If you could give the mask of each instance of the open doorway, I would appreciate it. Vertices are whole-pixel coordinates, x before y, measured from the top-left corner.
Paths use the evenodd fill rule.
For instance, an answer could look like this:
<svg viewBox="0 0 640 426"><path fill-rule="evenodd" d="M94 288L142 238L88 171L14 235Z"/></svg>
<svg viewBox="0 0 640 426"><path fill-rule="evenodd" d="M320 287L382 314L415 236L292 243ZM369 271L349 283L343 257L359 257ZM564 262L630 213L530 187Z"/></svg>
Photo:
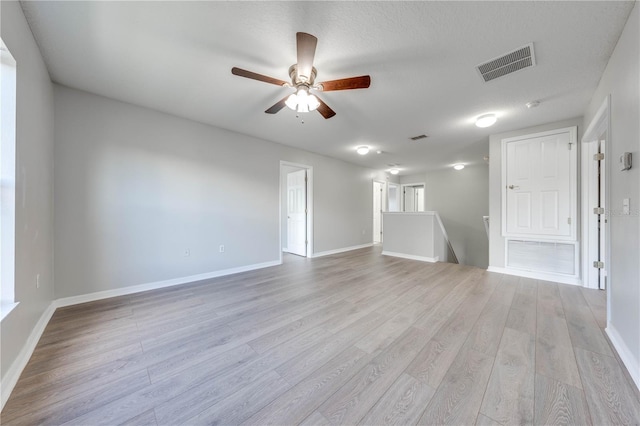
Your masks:
<svg viewBox="0 0 640 426"><path fill-rule="evenodd" d="M388 185L388 212L399 212L400 210L401 201L400 192L400 188L398 184L389 182Z"/></svg>
<svg viewBox="0 0 640 426"><path fill-rule="evenodd" d="M414 183L412 184L403 184L402 187L403 211L406 212L420 212L424 211L424 198L425 194L424 187L424 183Z"/></svg>
<svg viewBox="0 0 640 426"><path fill-rule="evenodd" d="M309 166L281 161L280 169L281 187L281 248L283 252L305 257L312 257L312 220L312 168Z"/></svg>
<svg viewBox="0 0 640 426"><path fill-rule="evenodd" d="M385 191L386 183L382 181L374 181L373 184L373 244L382 243L383 239L383 217L382 213L385 208Z"/></svg>

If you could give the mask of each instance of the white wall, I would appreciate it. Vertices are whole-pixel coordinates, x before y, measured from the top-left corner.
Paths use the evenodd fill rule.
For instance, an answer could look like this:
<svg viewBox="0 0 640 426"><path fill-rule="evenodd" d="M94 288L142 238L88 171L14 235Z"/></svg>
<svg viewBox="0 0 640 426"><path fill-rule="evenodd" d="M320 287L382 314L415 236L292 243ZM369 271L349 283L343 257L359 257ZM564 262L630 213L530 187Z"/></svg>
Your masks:
<svg viewBox="0 0 640 426"><path fill-rule="evenodd" d="M29 344L28 339L40 319L46 312L53 298L53 198L52 193L53 171L53 89L44 63L18 2L0 1L1 36L17 62L16 199L15 297L19 304L2 322L0 327L1 351L0 369L2 380L3 403L10 382L18 377L11 377L21 371L17 366L21 361L20 354ZM40 289L36 288L36 274L40 274Z"/></svg>
<svg viewBox="0 0 640 426"><path fill-rule="evenodd" d="M314 224L314 253L371 243L372 228L371 170L336 160L76 90L55 85L55 165L55 245L56 297L67 297L277 261L280 257L280 160L313 166ZM223 244L226 252L220 254L217 247ZM190 249L190 256L182 256L185 249Z"/></svg>
<svg viewBox="0 0 640 426"><path fill-rule="evenodd" d="M425 181L425 209L438 212L460 263L484 268L488 267L488 258L489 244L482 217L489 214L489 167L484 163L469 166L459 171L450 168L426 173Z"/></svg>
<svg viewBox="0 0 640 426"><path fill-rule="evenodd" d="M583 132L583 118L580 117L571 119L494 135L490 135L490 156L489 179L489 205L490 227L489 262L489 267L501 268L505 268L505 240L502 236L502 230L501 226L502 216L502 203L501 199L502 195L502 163L501 159L502 153L502 139L552 130L574 126L578 126L578 141L581 140ZM577 225L580 230L580 223ZM579 170L577 175L580 176ZM578 187L578 195L580 191Z"/></svg>
<svg viewBox="0 0 640 426"><path fill-rule="evenodd" d="M611 94L610 117L611 138L607 150L610 156L611 173L610 178L610 213L611 264L608 268L609 278L609 287L610 319L607 330L639 388L640 385L640 120L640 4L636 3L623 32L611 57L599 84L585 113L584 123L587 127L607 96ZM633 169L626 171L619 171L617 160L623 152L631 152L633 156ZM621 215L623 198L630 198L632 215Z"/></svg>

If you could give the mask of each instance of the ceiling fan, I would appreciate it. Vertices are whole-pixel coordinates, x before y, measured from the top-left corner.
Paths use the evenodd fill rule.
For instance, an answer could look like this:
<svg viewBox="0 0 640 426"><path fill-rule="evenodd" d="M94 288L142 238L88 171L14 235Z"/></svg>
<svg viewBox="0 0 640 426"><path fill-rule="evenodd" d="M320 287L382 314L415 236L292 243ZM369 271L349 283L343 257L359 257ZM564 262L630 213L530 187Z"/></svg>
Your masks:
<svg viewBox="0 0 640 426"><path fill-rule="evenodd" d="M299 32L296 35L297 47L297 63L288 68L291 83L235 67L232 68L232 74L280 86L295 88L295 93L288 95L266 110L265 113L274 114L286 106L298 112L306 112L317 110L326 120L337 114L325 103L310 91L331 91L369 88L371 76L367 75L315 83L317 71L313 64L317 42L317 38L310 34Z"/></svg>

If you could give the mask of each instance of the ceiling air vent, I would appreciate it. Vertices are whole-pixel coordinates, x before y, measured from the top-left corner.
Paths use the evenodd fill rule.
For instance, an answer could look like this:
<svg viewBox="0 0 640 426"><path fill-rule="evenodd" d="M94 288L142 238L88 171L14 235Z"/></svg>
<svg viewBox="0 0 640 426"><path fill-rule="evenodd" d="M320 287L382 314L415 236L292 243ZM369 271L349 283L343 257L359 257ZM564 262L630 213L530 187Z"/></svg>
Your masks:
<svg viewBox="0 0 640 426"><path fill-rule="evenodd" d="M424 134L420 135L408 138L411 140L416 141L417 141L421 139L427 138L428 136Z"/></svg>
<svg viewBox="0 0 640 426"><path fill-rule="evenodd" d="M533 43L530 44L510 52L499 57L484 63L477 66L477 69L484 81L487 82L514 72L536 65L533 47Z"/></svg>

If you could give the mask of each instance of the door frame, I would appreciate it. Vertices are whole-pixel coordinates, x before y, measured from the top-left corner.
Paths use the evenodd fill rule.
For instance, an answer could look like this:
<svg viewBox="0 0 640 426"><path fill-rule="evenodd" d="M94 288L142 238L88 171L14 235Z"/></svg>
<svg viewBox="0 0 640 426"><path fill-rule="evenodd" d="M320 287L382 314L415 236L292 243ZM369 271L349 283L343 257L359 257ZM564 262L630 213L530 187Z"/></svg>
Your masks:
<svg viewBox="0 0 640 426"><path fill-rule="evenodd" d="M407 187L411 187L422 186L423 190L425 191L423 203L423 210L421 211L426 211L426 183L424 182L417 182L413 183L406 183L400 184L400 192L401 190L400 197L401 195L400 206L401 207L400 211L403 212L405 211L405 188ZM415 211L418 212L418 210Z"/></svg>
<svg viewBox="0 0 640 426"><path fill-rule="evenodd" d="M306 236L307 242L306 257L309 258L313 257L313 197L313 166L281 160L279 170L280 187L279 196L279 259L281 264L283 260L283 246L284 242L282 237L283 217L285 213L282 208L283 196L286 192L287 186L286 176L283 172L283 166L294 167L307 170L306 198L307 202L306 227Z"/></svg>
<svg viewBox="0 0 640 426"><path fill-rule="evenodd" d="M610 254L610 209L611 205L610 200L611 150L610 111L610 94L605 99L587 128L582 138L581 162L582 168L582 253L582 263L583 285L588 288L598 289L597 282L593 282L593 274L589 274L594 266L590 264L591 260L589 256L591 246L597 243L597 228L593 230L593 220L590 224L589 217L594 213L589 211L591 203L590 197L594 194L597 177L592 166L593 162L593 151L599 141L601 135L606 134L605 150L604 165L605 171L604 175L605 201L605 240L604 244L605 250L604 258L607 281L605 289L607 293L607 322L609 318L610 287L612 280Z"/></svg>
<svg viewBox="0 0 640 426"><path fill-rule="evenodd" d="M569 133L569 144L572 150L574 145L578 145L577 140L577 126L571 126L553 130L523 135L502 139L501 144L501 153L503 161L501 167L501 210L502 214L501 233L504 238L520 239L551 240L574 242L578 241L579 224L577 223L578 213L578 196L580 192L578 185L578 171L577 167L578 159L581 154L579 147L575 147L578 151L576 154L570 153L570 218L575 219L570 227L570 235L566 236L539 236L522 233L514 233L508 232L507 225L507 176L508 172L507 149L508 144L524 140L544 137L556 134L565 133ZM578 263L575 272L575 277L579 276ZM576 263L580 262L577 257Z"/></svg>
<svg viewBox="0 0 640 426"><path fill-rule="evenodd" d="M383 180L378 179L374 179L372 183L372 192L375 191L376 182L381 185L380 204L381 211L380 214L380 245L383 241L383 217L382 212L388 211L388 193L387 182ZM372 241L375 245L375 235L372 235ZM376 231L375 230L375 224L374 224L372 232ZM375 217L375 210L374 212L374 219ZM375 205L372 207L375 208Z"/></svg>

